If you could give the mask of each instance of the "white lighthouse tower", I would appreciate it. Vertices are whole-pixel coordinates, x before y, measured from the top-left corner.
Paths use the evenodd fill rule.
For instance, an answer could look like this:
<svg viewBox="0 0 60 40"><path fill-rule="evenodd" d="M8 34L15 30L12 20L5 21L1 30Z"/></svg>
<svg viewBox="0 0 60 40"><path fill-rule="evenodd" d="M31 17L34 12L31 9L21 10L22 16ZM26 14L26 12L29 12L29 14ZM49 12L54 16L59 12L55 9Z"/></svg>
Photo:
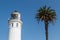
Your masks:
<svg viewBox="0 0 60 40"><path fill-rule="evenodd" d="M21 40L21 28L22 24L21 17L20 13L18 11L14 11L13 13L12 11L11 17L8 21L9 29L9 33L8 40Z"/></svg>

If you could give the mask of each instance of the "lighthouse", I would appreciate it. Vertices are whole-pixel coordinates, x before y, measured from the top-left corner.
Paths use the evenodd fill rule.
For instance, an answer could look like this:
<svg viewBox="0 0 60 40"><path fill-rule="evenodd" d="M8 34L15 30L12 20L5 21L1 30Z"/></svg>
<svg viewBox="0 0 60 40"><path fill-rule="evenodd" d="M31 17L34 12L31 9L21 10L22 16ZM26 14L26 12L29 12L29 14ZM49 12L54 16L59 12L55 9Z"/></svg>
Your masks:
<svg viewBox="0 0 60 40"><path fill-rule="evenodd" d="M21 29L22 25L21 16L21 14L17 11L16 10L12 12L11 15L11 16L8 21L8 27L9 25L8 29L9 28L8 40L21 40Z"/></svg>

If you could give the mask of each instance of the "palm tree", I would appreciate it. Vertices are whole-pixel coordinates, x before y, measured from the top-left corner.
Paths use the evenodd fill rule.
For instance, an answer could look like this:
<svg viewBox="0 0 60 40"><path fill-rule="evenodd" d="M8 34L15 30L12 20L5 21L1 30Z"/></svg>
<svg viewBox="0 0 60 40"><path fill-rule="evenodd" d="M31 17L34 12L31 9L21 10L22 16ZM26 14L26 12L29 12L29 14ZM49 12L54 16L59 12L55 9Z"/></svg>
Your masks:
<svg viewBox="0 0 60 40"><path fill-rule="evenodd" d="M36 18L39 24L40 21L43 21L45 25L45 28L46 40L48 40L48 25L49 23L54 21L56 18L56 14L55 10L51 9L51 7L48 7L45 6L41 7L38 11L36 15Z"/></svg>

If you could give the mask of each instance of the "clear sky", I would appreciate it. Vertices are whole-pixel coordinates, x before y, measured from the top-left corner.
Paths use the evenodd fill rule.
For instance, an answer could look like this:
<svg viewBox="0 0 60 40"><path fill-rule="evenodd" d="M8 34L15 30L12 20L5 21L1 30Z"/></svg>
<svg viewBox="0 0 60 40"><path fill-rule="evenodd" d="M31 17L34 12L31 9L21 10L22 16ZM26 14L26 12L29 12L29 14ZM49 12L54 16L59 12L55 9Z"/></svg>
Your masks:
<svg viewBox="0 0 60 40"><path fill-rule="evenodd" d="M21 17L23 21L22 32L22 40L45 40L45 34L44 23L42 22L39 23L41 24L38 24L35 18L35 16L37 12L38 9L46 4L47 6L51 6L51 8L56 10L57 18L55 24L50 24L49 27L49 40L60 40L60 0L0 0L0 40L8 40L8 18L10 18L11 11L12 13L14 10L18 10L21 14L22 16Z"/></svg>

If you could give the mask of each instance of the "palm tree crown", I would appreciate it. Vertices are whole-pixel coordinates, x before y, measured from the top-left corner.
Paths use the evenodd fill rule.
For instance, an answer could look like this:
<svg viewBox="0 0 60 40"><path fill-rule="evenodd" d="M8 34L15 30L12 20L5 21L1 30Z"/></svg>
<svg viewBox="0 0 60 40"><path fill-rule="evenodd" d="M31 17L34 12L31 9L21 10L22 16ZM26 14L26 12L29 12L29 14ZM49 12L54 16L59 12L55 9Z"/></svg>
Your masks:
<svg viewBox="0 0 60 40"><path fill-rule="evenodd" d="M46 21L51 22L55 21L53 20L56 19L56 14L55 10L51 9L51 7L48 7L48 8L45 6L43 6L43 7L39 9L37 14L36 17L36 18L39 23L40 20L45 22Z"/></svg>

